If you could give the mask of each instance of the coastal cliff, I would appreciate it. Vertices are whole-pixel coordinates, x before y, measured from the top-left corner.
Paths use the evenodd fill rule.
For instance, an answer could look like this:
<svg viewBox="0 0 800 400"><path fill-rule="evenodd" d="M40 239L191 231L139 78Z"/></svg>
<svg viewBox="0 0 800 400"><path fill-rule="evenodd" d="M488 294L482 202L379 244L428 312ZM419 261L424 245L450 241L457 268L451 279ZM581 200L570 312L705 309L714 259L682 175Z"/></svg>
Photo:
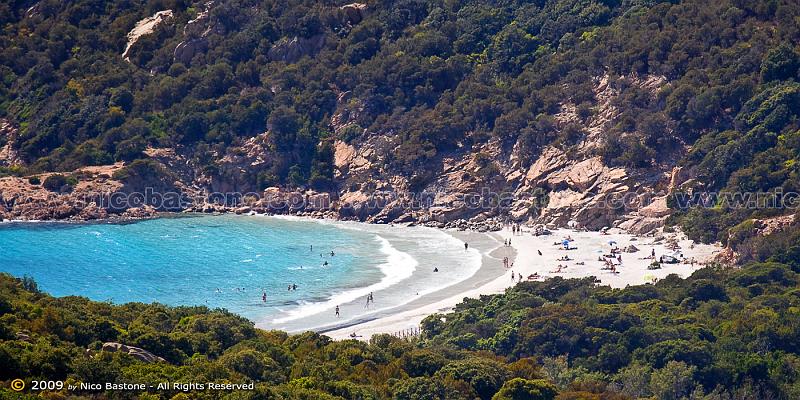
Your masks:
<svg viewBox="0 0 800 400"><path fill-rule="evenodd" d="M248 178L252 171L267 169L276 161L270 157L270 131L265 132L213 155L215 170L205 170L184 148L147 148L143 154L171 173L190 200L177 206L166 207L150 204L126 204L115 209L104 199L92 198L131 190L114 174L125 167L123 161L113 165L81 168L70 173L80 182L62 194L30 183L31 177L42 182L49 174L40 174L17 178L1 178L4 208L0 217L13 220L45 220L58 219L87 220L114 217L149 217L160 211L285 213L380 223L421 223L433 226L476 227L482 229L499 229L498 221L563 227L573 223L594 231L604 227L619 227L635 233L647 233L662 226L670 213L665 198L689 178L677 167L678 153L666 162L647 168L630 168L610 165L596 152L609 132L619 121L620 111L614 106L620 85L636 85L654 97L666 82L663 77L620 78L612 84L607 75L595 78L594 95L598 100L593 115L581 118L572 103L559 104L553 130L579 129L588 133L570 148L556 145L545 146L538 155L522 154L522 137L513 142L496 139L440 155L426 162L426 173L411 176L391 167L390 157L401 144L391 130L364 131L350 141L336 140L332 143L334 173L332 191L306 188L269 187L260 191ZM357 125L359 107L344 93L331 120L331 130L340 132ZM221 200L212 198L211 193L250 193L256 196ZM152 183L143 181L142 188Z"/></svg>
<svg viewBox="0 0 800 400"><path fill-rule="evenodd" d="M240 0L159 3L107 2L105 8L89 2L24 2L0 6L0 118L0 218L35 220L146 217L161 211L292 213L382 223L404 223L495 229L500 222L599 229L615 226L636 233L679 227L696 241L723 243L747 259L766 260L773 254L765 236L788 249L800 233L794 204L781 203L799 190L800 52L794 18L800 14L797 2L619 2L550 0L538 3L461 1L440 3L423 1L322 3ZM168 203L140 197L148 189L172 197ZM124 194L123 204L112 204L109 192ZM770 201L751 204L747 198L760 196Z"/></svg>

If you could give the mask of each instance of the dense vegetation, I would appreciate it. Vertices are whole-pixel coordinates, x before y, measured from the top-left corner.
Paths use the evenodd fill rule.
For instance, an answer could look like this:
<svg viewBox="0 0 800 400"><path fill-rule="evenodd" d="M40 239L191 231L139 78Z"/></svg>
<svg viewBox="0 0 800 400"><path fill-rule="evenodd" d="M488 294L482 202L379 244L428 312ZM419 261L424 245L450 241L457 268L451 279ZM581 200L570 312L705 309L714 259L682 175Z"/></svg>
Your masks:
<svg viewBox="0 0 800 400"><path fill-rule="evenodd" d="M619 290L595 285L592 279L524 282L502 294L464 301L453 314L429 316L423 323L424 337L410 341L380 334L367 343L352 340L335 342L314 332L289 337L283 332L254 330L252 323L228 312L203 308L136 304L116 305L94 302L79 297L53 298L38 291L33 281L0 275L0 381L18 377L64 379L70 382L257 382L255 391L238 393L197 391L181 394L175 390L149 394L142 398L202 398L371 399L386 398L409 399L681 399L704 400L795 399L800 395L800 322L797 271L780 263L764 263L737 269L704 268L683 281L673 275L653 285L634 286ZM85 349L98 350L105 341L115 341L144 348L167 360L148 364L122 353L97 352L90 356ZM107 393L112 398L128 398L120 392ZM91 398L105 393L83 393Z"/></svg>
<svg viewBox="0 0 800 400"><path fill-rule="evenodd" d="M188 21L203 11L204 3L185 0L73 1L42 0L31 9L28 0L0 4L0 117L8 117L22 128L18 145L31 171L70 170L78 166L141 158L145 146L181 146L209 171L215 171L215 158L230 146L269 128L271 147L267 169L249 171L252 186L283 184L329 188L332 182L330 141L334 136L330 118L339 106L358 109L355 124L339 131L340 138L355 142L377 132L395 137L399 144L386 168L415 177L415 185L422 187L430 176L417 167L438 154L467 150L493 136L520 147L530 161L548 143L568 148L586 138L580 123L557 130L553 117L563 103L575 104L581 119L591 116L597 103L593 89L597 78L664 76L668 83L654 95L636 85L619 84L620 95L614 105L622 112L597 151L610 163L639 168L677 161L697 172L696 191L797 192L798 186L800 85L798 81L800 29L800 4L792 0L721 1L597 0L389 1L369 2L363 21L350 21L339 8L345 1L232 0L216 2L209 15L205 49L180 62L174 55ZM694 239L727 241L729 229L750 218L784 213L786 209L741 209L732 201L714 203L716 207L682 210L689 217L676 219ZM141 38L125 62L120 55L134 23L166 8L174 11L175 19L157 33ZM297 59L274 58L269 52L295 37L303 40L324 37L319 51L306 51Z"/></svg>
<svg viewBox="0 0 800 400"><path fill-rule="evenodd" d="M570 150L587 138L582 124L597 111L596 81L605 75L620 91L613 105L622 112L595 151L609 164L641 169L676 163L695 173L694 192L800 192L800 50L800 4L793 0L660 1L656 0L403 0L370 2L363 21L350 21L339 8L345 1L225 0L211 7L205 46L188 61L174 58L175 47L186 39L183 27L203 11L205 2L182 0L101 0L0 2L0 115L20 128L15 144L27 166L0 169L0 175L72 170L80 166L129 161L117 177L134 186L155 180L171 185L174 177L142 153L147 146L179 148L211 174L225 151L264 131L270 131L266 169L248 171L249 184L333 187L331 140L340 139L357 144L376 133L399 141L385 168L408 176L422 188L433 171L420 167L438 155L469 150L493 137L518 148L530 163L547 144ZM677 208L672 221L697 240L726 242L749 260L768 261L738 270L704 269L686 281L670 278L656 284L611 291L588 280L522 284L508 293L465 302L454 314L426 319L426 337L412 343L382 335L370 343L334 342L315 334L295 336L255 330L249 322L223 311L136 304L117 306L74 298L55 299L36 291L33 282L0 278L0 380L18 376L121 381L259 381L257 393L229 395L233 398L551 398L572 399L656 397L662 399L787 399L800 397L800 338L796 287L800 281L800 228L795 227L766 238L755 235L755 219L785 214L786 208L739 207L744 199L713 200L712 207ZM134 23L166 8L174 11L174 20L137 44L126 61L120 56ZM126 355L105 353L90 359L84 351L108 340L150 349L169 363L143 364ZM325 38L320 48L283 61L269 52L293 39ZM554 116L564 103L575 105L580 121L558 130ZM668 83L654 94L619 77L664 77ZM359 111L348 129L333 130L331 118L343 106ZM72 177L54 174L42 183L51 191L69 190ZM17 331L30 334L30 342L17 339Z"/></svg>

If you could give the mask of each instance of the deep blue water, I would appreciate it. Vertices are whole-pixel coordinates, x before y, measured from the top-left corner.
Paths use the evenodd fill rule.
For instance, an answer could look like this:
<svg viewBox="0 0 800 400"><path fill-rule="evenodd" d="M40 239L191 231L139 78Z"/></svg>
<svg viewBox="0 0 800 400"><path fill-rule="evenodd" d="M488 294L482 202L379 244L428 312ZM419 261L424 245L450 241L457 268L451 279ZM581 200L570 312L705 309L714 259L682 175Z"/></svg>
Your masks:
<svg viewBox="0 0 800 400"><path fill-rule="evenodd" d="M41 289L55 296L78 295L101 301L126 302L159 302L171 305L202 305L225 308L255 320L267 316L278 317L300 304L323 301L338 293L374 284L384 278L384 274L375 266L387 260L380 238L373 233L350 229L342 229L334 225L256 216L234 216L228 215L164 218L125 224L8 224L0 226L0 270L16 276L28 275L35 279ZM299 285L296 291L287 291L289 284ZM267 292L267 303L262 301L262 292Z"/></svg>

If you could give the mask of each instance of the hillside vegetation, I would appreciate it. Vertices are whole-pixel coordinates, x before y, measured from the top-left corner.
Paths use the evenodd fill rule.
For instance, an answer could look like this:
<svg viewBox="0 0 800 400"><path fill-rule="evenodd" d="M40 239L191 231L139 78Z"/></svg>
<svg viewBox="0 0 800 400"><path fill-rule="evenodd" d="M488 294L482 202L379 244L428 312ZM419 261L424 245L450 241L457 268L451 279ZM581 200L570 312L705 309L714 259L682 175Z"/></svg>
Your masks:
<svg viewBox="0 0 800 400"><path fill-rule="evenodd" d="M143 158L146 146L179 148L208 174L255 190L277 184L337 190L331 145L337 138L356 145L380 134L397 144L378 169L406 176L412 189L424 188L442 171L429 161L443 154L467 152L494 138L529 166L546 146L555 146L578 158L601 154L607 164L636 169L683 166L691 178L681 191L768 192L798 190L800 84L799 80L800 4L790 0L659 1L655 0L441 1L401 0L346 5L343 1L279 1L233 0L205 2L170 0L129 1L5 1L0 8L0 115L19 127L18 138L0 137L17 149L25 165L5 168L6 173L26 174ZM695 240L727 242L731 228L751 219L786 214L788 210L739 208L736 199L693 210L677 208L676 220ZM220 170L219 161L227 150L269 130L263 162L233 177ZM588 133L585 122L600 112L595 86L604 78L617 90L613 106L620 112L603 126L599 136ZM123 55L131 29L140 21L167 10L172 11L150 34L141 36ZM752 231L740 226L736 245L752 259L766 259ZM630 82L631 76L664 81L654 93ZM491 180L499 173L489 159L480 174ZM573 116L563 121L565 109Z"/></svg>
<svg viewBox="0 0 800 400"><path fill-rule="evenodd" d="M464 301L452 314L429 316L423 323L423 336L410 342L387 335L376 335L368 344L354 340L335 342L314 332L291 336L281 332L255 330L251 322L221 310L141 304L111 305L76 297L54 298L38 292L33 281L0 275L0 380L45 378L81 382L257 382L253 392L160 391L141 398L312 399L524 399L531 400L604 399L721 400L792 399L800 397L800 322L799 273L783 264L754 264L740 270L704 268L685 280L671 276L654 285L633 286L623 289L595 286L592 279L572 280L555 279L522 283L502 294ZM100 351L103 342L119 342L144 349L166 359L162 362L146 363L125 353ZM120 392L84 393L85 398L129 398ZM55 393L46 398L64 398Z"/></svg>

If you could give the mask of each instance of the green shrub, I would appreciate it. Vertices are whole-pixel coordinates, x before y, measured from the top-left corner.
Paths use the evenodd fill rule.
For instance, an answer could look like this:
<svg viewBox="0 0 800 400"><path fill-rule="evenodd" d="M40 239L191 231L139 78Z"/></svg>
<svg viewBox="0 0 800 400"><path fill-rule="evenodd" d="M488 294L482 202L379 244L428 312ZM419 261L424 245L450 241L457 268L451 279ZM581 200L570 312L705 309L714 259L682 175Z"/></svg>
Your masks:
<svg viewBox="0 0 800 400"><path fill-rule="evenodd" d="M61 174L52 174L47 177L43 182L43 187L48 190L54 192L61 192L65 187L68 183L67 177Z"/></svg>
<svg viewBox="0 0 800 400"><path fill-rule="evenodd" d="M530 380L519 378L514 378L504 383L500 390L492 397L492 400L553 400L557 396L558 391L555 385L542 379Z"/></svg>

